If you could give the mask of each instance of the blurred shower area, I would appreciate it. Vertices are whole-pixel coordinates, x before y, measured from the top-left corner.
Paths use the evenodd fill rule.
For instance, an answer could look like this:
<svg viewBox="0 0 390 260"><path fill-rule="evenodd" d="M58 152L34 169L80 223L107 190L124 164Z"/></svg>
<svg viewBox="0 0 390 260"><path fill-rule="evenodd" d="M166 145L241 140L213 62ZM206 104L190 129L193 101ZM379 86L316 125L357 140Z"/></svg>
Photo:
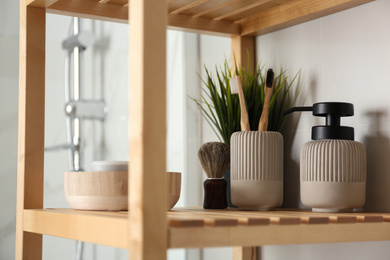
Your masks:
<svg viewBox="0 0 390 260"><path fill-rule="evenodd" d="M89 170L91 162L99 160L128 160L128 131L132 128L128 124L128 104L129 54L128 49L129 25L47 14L46 27L46 59L45 176L44 207L69 208L64 195L63 174L67 171L76 171ZM205 178L197 158L198 147L204 142L217 140L213 132L201 118L195 104L189 97L199 97L201 92L201 81L198 74L203 75L203 65L213 68L217 64L222 64L225 58L230 59L230 39L167 30L167 171L182 172L182 183L181 198L176 206L201 206L203 196L201 187ZM0 0L2 9L0 9L0 101L2 110L0 116L0 203L2 207L0 214L0 259L14 259L15 251L16 182L17 162L19 33L19 1L11 0ZM127 250L86 243L48 236L44 236L43 259L70 260L121 260L128 259ZM205 249L187 249L168 250L168 260L187 260L214 259L231 259L231 249Z"/></svg>

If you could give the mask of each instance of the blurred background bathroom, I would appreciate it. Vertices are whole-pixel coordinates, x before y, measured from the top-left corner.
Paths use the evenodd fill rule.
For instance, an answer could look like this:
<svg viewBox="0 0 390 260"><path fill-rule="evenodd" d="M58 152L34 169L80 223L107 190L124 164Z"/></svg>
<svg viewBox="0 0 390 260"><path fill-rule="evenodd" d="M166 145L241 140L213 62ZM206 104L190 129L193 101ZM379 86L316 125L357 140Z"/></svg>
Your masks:
<svg viewBox="0 0 390 260"><path fill-rule="evenodd" d="M302 74L300 85L302 90L297 105L308 105L322 101L343 101L355 104L355 117L343 120L344 124L355 127L355 139L366 145L368 157L368 173L366 210L390 212L390 86L388 78L390 67L390 0L378 0L367 4L256 38L257 58L261 63L279 69L282 64L291 78L301 68ZM167 58L167 98L168 102L167 171L182 171L183 179L181 197L177 206L202 206L202 183L206 176L199 165L196 153L200 145L205 142L218 140L211 128L200 116L194 103L188 97L200 97L201 81L197 74L204 76L203 64L211 69L223 64L225 58L230 59L230 39L168 30ZM81 71L81 98L88 100L103 100L108 108L105 120L85 120L82 125L81 138L81 147L83 151L83 168L88 170L92 160L128 160L128 112L128 25L82 19L80 23L81 31L90 32L94 37L94 43L83 52ZM0 206L0 260L14 259L16 200L18 101L19 2L15 0L0 0ZM65 61L66 53L61 44L69 35L74 20L70 17L47 14L45 147L49 149L45 154L45 207L68 207L63 194L63 173L69 169L67 149L50 149L65 144L67 138L64 108ZM264 246L260 254L264 260L388 259L390 252L390 242L365 242L334 244L278 246ZM285 145L285 207L299 207L299 153L301 145L310 139L311 126L322 122L309 116L294 115L289 120L284 131ZM209 248L211 249L168 250L169 260L232 260L231 248ZM76 259L77 241L44 236L43 259ZM83 244L82 259L94 260L107 259L117 260L128 259L127 251L94 244Z"/></svg>

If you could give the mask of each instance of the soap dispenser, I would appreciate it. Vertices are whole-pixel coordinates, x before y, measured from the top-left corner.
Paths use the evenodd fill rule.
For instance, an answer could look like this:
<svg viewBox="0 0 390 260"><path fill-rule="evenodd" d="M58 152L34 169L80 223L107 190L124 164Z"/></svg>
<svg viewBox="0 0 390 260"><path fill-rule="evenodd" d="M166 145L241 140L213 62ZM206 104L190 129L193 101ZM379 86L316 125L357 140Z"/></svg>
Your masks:
<svg viewBox="0 0 390 260"><path fill-rule="evenodd" d="M286 110L284 114L299 111L312 111L313 116L326 117L326 125L314 126L312 129L312 140L304 144L301 150L300 161L300 185L301 201L303 205L312 208L313 211L320 212L350 212L354 209L362 207L365 201L366 185L366 151L363 144L354 140L354 128L340 125L340 117L354 116L354 109L353 104L349 103L333 102L316 103L311 107L294 107Z"/></svg>

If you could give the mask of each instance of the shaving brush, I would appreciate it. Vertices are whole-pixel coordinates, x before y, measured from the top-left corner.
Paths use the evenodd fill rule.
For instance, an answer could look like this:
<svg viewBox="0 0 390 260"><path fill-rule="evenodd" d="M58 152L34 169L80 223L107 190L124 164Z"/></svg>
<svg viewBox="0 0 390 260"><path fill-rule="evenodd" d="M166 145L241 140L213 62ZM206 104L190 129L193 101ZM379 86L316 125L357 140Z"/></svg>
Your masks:
<svg viewBox="0 0 390 260"><path fill-rule="evenodd" d="M230 160L230 148L227 144L219 142L210 142L202 145L198 152L198 156L202 166L208 177L204 183L204 202L203 207L206 209L223 209L227 208L227 195L226 197L227 184L226 180L222 178L229 164Z"/></svg>

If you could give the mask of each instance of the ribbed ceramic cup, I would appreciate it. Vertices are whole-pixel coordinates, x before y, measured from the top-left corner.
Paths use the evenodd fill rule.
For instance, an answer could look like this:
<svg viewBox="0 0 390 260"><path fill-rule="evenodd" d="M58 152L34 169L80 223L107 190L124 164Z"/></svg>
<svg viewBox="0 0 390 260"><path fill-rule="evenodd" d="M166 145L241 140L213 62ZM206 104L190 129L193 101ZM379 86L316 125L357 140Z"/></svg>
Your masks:
<svg viewBox="0 0 390 260"><path fill-rule="evenodd" d="M364 145L358 142L349 140L316 140L304 144L301 151L301 157L300 168L301 179L300 183L301 189L301 198L302 204L313 209L313 211L324 212L337 212L352 211L353 209L362 207L365 201L366 187L366 153Z"/></svg>
<svg viewBox="0 0 390 260"><path fill-rule="evenodd" d="M281 205L283 200L283 138L281 134L277 132L265 131L246 131L244 132L236 132L231 137L231 189L232 203L240 209L247 210L265 210L277 207Z"/></svg>

